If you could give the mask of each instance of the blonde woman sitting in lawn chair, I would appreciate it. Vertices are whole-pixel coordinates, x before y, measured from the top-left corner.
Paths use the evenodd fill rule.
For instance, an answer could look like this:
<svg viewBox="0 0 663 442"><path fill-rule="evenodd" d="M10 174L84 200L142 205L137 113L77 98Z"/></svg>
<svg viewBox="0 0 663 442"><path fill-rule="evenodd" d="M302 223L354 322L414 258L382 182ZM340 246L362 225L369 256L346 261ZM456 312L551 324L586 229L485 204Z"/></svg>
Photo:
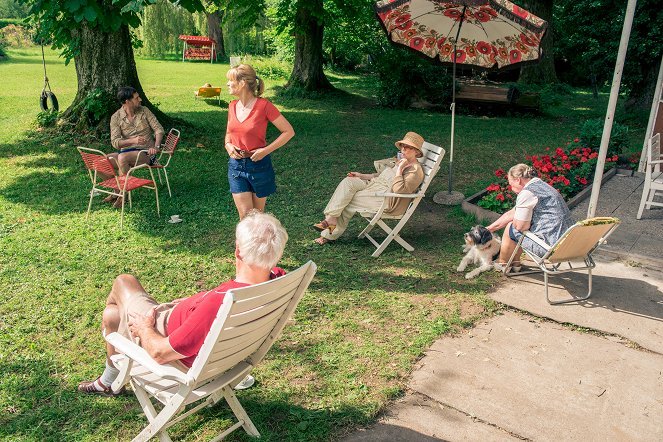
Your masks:
<svg viewBox="0 0 663 442"><path fill-rule="evenodd" d="M394 143L401 152L393 167L384 167L380 173L368 174L350 171L337 187L329 202L324 210L325 219L313 226L317 230L321 232L321 236L314 241L320 245L324 245L339 238L346 229L351 219L357 211L378 211L384 201L384 197L376 196L375 193L388 192L404 194L411 194L417 189L424 179L424 171L417 159L423 156L422 148L424 140L420 135L414 132L408 132L403 139ZM389 206L384 213L398 215L406 211L410 201L406 199L390 197Z"/></svg>
<svg viewBox="0 0 663 442"><path fill-rule="evenodd" d="M531 167L524 164L517 164L508 171L508 181L513 191L518 195L515 207L502 215L499 219L486 228L493 233L504 228L499 259L495 268L499 271L503 271L524 231L528 230L539 237L548 244L554 244L574 223L569 210L561 194L553 187L536 177L536 171ZM525 238L521 246L540 255L546 254L544 249L529 238ZM519 259L521 253L516 253L516 259L512 262L511 269L514 273L520 271L521 265Z"/></svg>

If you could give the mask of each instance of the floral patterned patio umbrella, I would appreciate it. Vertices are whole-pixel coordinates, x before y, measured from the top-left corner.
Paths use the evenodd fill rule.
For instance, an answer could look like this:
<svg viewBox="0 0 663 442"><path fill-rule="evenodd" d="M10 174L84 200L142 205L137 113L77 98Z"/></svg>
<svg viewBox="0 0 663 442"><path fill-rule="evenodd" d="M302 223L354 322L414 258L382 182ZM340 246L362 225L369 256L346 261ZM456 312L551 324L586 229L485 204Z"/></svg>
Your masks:
<svg viewBox="0 0 663 442"><path fill-rule="evenodd" d="M442 63L453 65L454 85L456 63L484 69L500 69L538 60L541 54L540 43L547 28L547 22L506 0L459 0L453 1L431 0L382 0L375 4L376 13L388 36L395 43L410 48ZM452 119L449 176L449 194L452 189L452 172L454 137L455 107L455 87L452 102Z"/></svg>

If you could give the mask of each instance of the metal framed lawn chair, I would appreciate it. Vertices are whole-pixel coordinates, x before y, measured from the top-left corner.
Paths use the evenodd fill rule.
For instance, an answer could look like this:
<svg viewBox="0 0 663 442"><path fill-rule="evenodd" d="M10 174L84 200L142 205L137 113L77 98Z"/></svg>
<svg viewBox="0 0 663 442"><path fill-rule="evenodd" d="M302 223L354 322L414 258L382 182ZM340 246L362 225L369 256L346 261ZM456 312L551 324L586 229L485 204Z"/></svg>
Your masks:
<svg viewBox="0 0 663 442"><path fill-rule="evenodd" d="M368 226L357 236L360 238L366 237L376 248L372 255L374 257L378 257L387 247L394 240L407 250L411 252L415 249L400 236L400 232L407 223L417 208L427 189L439 169L442 160L445 154L445 150L441 147L425 142L422 147L425 156L419 159L425 174L424 178L417 192L412 194L401 194L388 192L375 194L378 196L384 196L385 200L380 208L377 212L357 212L368 221ZM401 215L391 215L383 213L388 203L388 197L407 198L411 200L407 210ZM380 227L388 236L380 243L369 234L376 226ZM397 220L396 225L392 228L385 221L388 220Z"/></svg>
<svg viewBox="0 0 663 442"><path fill-rule="evenodd" d="M161 171L163 170L164 175L170 197L172 197L171 189L169 183L167 169L171 161L180 139L180 131L174 128L171 128L164 143L162 143L160 152L155 163L146 165L151 169L156 169L160 184L161 182ZM138 159L143 155L147 155L147 151L142 149L137 157L136 162L138 165Z"/></svg>
<svg viewBox="0 0 663 442"><path fill-rule="evenodd" d="M530 231L524 231L515 249L503 270L504 274L510 277L543 272L546 298L549 304L553 305L586 300L592 295L592 270L596 265L592 256L596 249L604 242L620 223L619 219L611 217L594 217L579 222L569 228L554 245L549 245ZM583 297L552 301L549 296L549 276L580 270L588 270L588 293ZM523 271L515 273L509 273L510 267L520 249L523 239L527 237L547 251L541 256L526 249L522 249L534 262L540 269L529 271ZM566 263L566 268L561 266Z"/></svg>
<svg viewBox="0 0 663 442"><path fill-rule="evenodd" d="M153 360L143 348L117 333L110 333L105 339L119 352L111 358L121 372L112 387L117 393L129 380L149 423L132 441L136 442L158 437L161 441L171 441L166 429L204 407L225 399L237 419L236 423L221 433L215 440L219 440L240 427L250 435L258 438L260 434L235 395L233 387L248 374L264 357L282 331L317 271L315 263L309 261L298 269L276 279L260 284L228 291L199 353L190 369L184 372L174 364L160 365ZM186 405L202 402L185 411ZM154 406L161 406L158 412Z"/></svg>
<svg viewBox="0 0 663 442"><path fill-rule="evenodd" d="M663 173L661 170L661 164L663 164L663 159L661 158L660 139L660 133L658 133L648 140L647 156L645 178L643 185L643 191L636 219L641 219L643 212L645 208L649 210L652 206L659 207L663 207L663 202L654 202L655 197L663 197Z"/></svg>
<svg viewBox="0 0 663 442"><path fill-rule="evenodd" d="M159 206L158 191L151 169L149 172L152 180L131 176L138 169L148 168L147 164L133 167L128 171L126 175L118 175L108 157L101 151L94 149L79 146L77 148L82 158L91 180L92 186L86 217L88 220L92 202L95 195L100 194L114 195L122 198L120 226L122 230L123 224L123 216L127 196L128 196L130 209L132 205L131 195L133 190L143 187L155 191L157 214L159 214Z"/></svg>

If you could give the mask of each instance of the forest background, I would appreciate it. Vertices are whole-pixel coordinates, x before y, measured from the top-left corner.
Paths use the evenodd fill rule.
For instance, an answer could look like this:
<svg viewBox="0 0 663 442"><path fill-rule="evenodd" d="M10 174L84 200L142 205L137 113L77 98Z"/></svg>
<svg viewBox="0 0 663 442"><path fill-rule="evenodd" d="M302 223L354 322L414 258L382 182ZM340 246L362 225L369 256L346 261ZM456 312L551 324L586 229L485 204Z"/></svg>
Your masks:
<svg viewBox="0 0 663 442"><path fill-rule="evenodd" d="M263 68L262 76L289 78L286 90L317 92L332 89L322 69L376 73L380 88L378 100L382 105L403 108L419 102L444 109L449 99L448 68L438 66L389 43L375 18L372 0L266 0L257 2L242 0L207 0L201 3L195 0L172 3L166 0L129 2L113 2L115 10L123 6L120 16L129 26L134 55L145 58L172 59L181 57L182 43L178 38L179 34L207 35L217 41L221 60L231 55L268 57L274 62ZM519 0L514 2L551 22L551 29L544 40L542 61L537 65L501 74L482 73L471 69L461 69L461 76L545 86L544 99L564 89L554 85L564 84L573 87L590 87L596 92L610 85L622 26L626 0ZM35 42L43 41L62 51L67 60L82 56L63 24L59 7L73 10L74 22L100 28L103 24L91 8L97 3L84 1L62 2L45 2L37 0L0 0L0 27L6 27L0 35L0 54L3 46L21 44L20 32L14 26L27 28L27 35ZM647 111L652 99L663 46L663 13L654 0L639 0L637 7L623 79L622 91L628 98L626 110ZM91 88L79 84L79 92L90 93ZM33 12L32 20L25 20Z"/></svg>

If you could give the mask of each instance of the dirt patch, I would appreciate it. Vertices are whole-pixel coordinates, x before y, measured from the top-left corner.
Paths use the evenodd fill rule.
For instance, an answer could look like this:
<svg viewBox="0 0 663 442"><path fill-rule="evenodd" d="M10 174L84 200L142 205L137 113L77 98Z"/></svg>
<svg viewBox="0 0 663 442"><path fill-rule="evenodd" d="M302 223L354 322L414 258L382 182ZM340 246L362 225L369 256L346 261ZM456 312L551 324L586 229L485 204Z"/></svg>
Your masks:
<svg viewBox="0 0 663 442"><path fill-rule="evenodd" d="M453 230L458 224L448 220L448 214L451 209L449 207L434 203L431 198L424 198L420 203L413 217L417 222L408 222L407 227L415 232L423 235L430 234L436 234L442 231L449 230Z"/></svg>

